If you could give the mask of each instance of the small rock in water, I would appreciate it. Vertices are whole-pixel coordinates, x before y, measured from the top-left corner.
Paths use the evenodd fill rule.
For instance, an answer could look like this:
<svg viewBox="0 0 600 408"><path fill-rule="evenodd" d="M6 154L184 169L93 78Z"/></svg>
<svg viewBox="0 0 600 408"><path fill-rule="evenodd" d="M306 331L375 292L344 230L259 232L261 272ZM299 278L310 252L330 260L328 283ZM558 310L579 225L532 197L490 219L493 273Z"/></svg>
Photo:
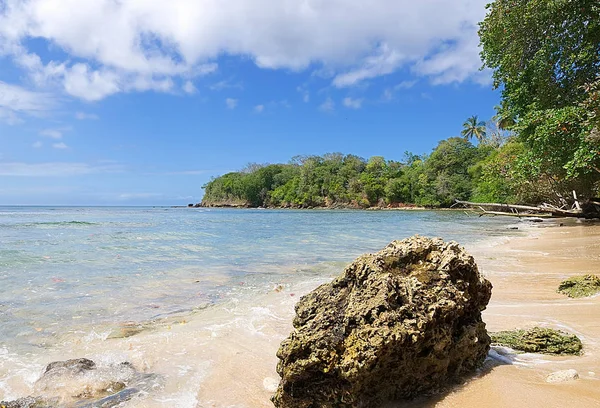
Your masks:
<svg viewBox="0 0 600 408"><path fill-rule="evenodd" d="M282 343L277 355L280 360L277 367L281 381L272 400L277 408L327 407L332 408L375 407L385 402L408 398L442 390L450 383L457 382L483 364L491 343L480 315L491 297L491 284L479 274L475 260L456 243L416 236L402 241L394 241L380 252L360 257L347 267L342 274L331 283L322 285L301 299L296 306L295 329Z"/></svg>
<svg viewBox="0 0 600 408"><path fill-rule="evenodd" d="M9 402L1 401L0 408L47 408L66 407L107 408L119 406L136 395L148 391L156 384L157 376L150 374L141 374L128 362L101 366L97 366L94 361L84 358L49 363L40 379L34 385L34 391L35 395Z"/></svg>
<svg viewBox="0 0 600 408"><path fill-rule="evenodd" d="M551 373L546 379L546 382L551 383L556 383L569 381L578 379L579 375L577 371L573 369L564 370Z"/></svg>

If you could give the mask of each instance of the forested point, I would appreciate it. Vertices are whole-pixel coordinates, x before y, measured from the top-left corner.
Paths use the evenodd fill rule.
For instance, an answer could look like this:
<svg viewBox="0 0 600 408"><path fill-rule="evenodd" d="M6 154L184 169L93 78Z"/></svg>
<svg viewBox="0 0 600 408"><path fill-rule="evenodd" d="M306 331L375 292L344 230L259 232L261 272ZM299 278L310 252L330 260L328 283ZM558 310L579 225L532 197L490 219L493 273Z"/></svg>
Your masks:
<svg viewBox="0 0 600 408"><path fill-rule="evenodd" d="M455 199L472 199L486 201L493 199L512 202L520 199L510 186L511 170L503 167L504 159L521 151L520 143L512 141L501 146L492 146L488 140L484 140L477 146L461 137L452 137L439 143L431 154L421 156L406 152L402 161L387 160L379 155L368 159L348 154L332 153L321 156L296 156L288 164L249 165L242 171L229 173L212 180L204 186L205 194L201 206L304 208L324 207L332 208L401 207L405 206L444 207L452 205Z"/></svg>
<svg viewBox="0 0 600 408"><path fill-rule="evenodd" d="M476 116L469 117L463 124L462 137L454 137L441 141L429 155L406 154L400 162L377 156L369 159L336 153L319 156L295 157L289 164L251 165L242 171L227 174L206 183L202 206L297 207L340 207L406 206L447 207L456 199L479 202L537 204L547 203L565 209L574 195L600 205L600 175L600 2L593 0L497 0L487 5L487 14L479 27L482 65L493 72L493 86L501 92L500 104L496 107L497 115L485 123Z"/></svg>

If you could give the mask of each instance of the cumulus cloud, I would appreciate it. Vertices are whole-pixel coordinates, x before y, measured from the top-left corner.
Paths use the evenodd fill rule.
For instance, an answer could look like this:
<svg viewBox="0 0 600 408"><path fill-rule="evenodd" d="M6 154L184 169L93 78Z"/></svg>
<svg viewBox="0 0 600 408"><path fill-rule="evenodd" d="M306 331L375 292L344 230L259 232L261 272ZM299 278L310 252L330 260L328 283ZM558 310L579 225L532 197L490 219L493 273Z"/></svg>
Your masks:
<svg viewBox="0 0 600 408"><path fill-rule="evenodd" d="M265 107L264 105L256 105L254 108L254 112L257 113L262 113L264 111Z"/></svg>
<svg viewBox="0 0 600 408"><path fill-rule="evenodd" d="M335 87L346 87L407 67L417 75L430 77L434 84L465 81L477 74L480 65L476 37L476 23L484 17L486 0L433 0L423 1L401 0L330 0L326 1L306 0L230 0L225 4L208 0L94 0L4 0L0 9L0 53L9 56L37 82L57 84L68 94L89 101L95 101L119 92L153 90L166 93L171 90L173 80L179 78L187 80L216 71L218 58L223 55L248 57L261 68L299 70L316 68L330 73ZM45 61L30 48L29 38L43 39L66 55L61 60Z"/></svg>
<svg viewBox="0 0 600 408"><path fill-rule="evenodd" d="M347 97L343 99L343 105L348 108L353 109L360 109L362 106L363 100L361 99L355 99L348 97Z"/></svg>
<svg viewBox="0 0 600 408"><path fill-rule="evenodd" d="M236 99L230 98L226 98L225 102L228 109L234 109L236 108L238 104L238 100Z"/></svg>

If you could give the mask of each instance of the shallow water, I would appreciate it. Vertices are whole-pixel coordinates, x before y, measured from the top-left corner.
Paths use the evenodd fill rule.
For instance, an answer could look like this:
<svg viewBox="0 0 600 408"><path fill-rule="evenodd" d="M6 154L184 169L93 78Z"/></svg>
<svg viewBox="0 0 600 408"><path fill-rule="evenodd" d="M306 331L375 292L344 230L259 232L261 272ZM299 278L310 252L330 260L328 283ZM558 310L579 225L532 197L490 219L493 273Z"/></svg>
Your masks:
<svg viewBox="0 0 600 408"><path fill-rule="evenodd" d="M164 380L162 390L131 406L246 406L263 406L270 387L265 371L274 376L274 350L290 328L290 318L296 298L339 273L347 263L362 253L377 251L394 239L401 239L416 234L437 236L471 246L523 232L507 229L507 218L483 219L457 211L301 211L151 208L66 208L0 207L0 328L0 400L27 395L44 364L52 360L79 357L132 361L139 370L158 373Z"/></svg>

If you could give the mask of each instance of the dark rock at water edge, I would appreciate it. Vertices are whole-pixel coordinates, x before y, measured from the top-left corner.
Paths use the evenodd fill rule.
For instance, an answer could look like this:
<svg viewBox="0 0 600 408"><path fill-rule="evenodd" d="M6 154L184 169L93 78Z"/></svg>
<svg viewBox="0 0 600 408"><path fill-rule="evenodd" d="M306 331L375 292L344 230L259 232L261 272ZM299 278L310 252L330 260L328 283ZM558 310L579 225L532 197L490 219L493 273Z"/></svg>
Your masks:
<svg viewBox="0 0 600 408"><path fill-rule="evenodd" d="M546 328L534 327L527 330L522 330L502 331L494 333L490 333L492 343L503 346L509 347L515 350L524 352L548 354L569 355L578 355L582 352L583 346L580 339L576 336L562 331Z"/></svg>
<svg viewBox="0 0 600 408"><path fill-rule="evenodd" d="M149 391L159 385L158 376L151 374L144 374L137 372L129 362L99 366L92 360L82 358L70 360L54 362L47 365L42 375L34 385L35 396L30 396L12 401L0 401L0 408L43 408L70 407L87 408L98 407L107 408L119 406L124 402L136 396Z"/></svg>
<svg viewBox="0 0 600 408"><path fill-rule="evenodd" d="M342 274L331 283L323 285L302 298L296 306L295 329L282 343L277 355L280 360L276 369L282 379L272 400L276 407L296 408L323 407L375 407L384 402L409 398L442 390L450 383L477 369L485 359L491 342L480 316L491 296L491 283L480 276L473 258L457 244L417 236L401 241L394 241L378 253L360 257L347 267Z"/></svg>

